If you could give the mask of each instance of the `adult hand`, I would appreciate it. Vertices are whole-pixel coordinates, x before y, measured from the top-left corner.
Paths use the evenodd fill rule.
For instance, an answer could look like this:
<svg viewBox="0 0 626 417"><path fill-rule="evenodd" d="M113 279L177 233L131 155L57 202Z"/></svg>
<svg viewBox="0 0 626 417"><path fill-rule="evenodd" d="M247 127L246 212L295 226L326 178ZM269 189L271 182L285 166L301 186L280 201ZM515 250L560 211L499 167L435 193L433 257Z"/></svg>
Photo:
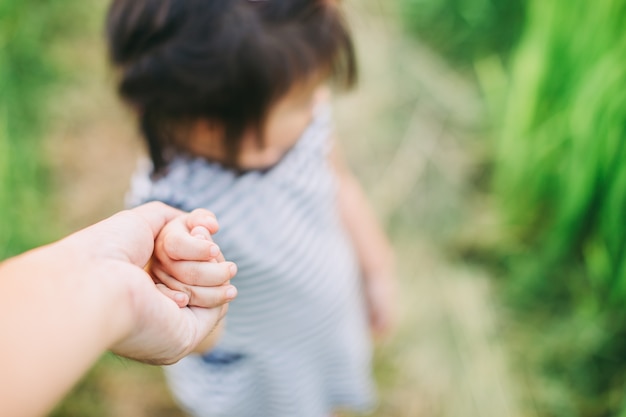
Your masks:
<svg viewBox="0 0 626 417"><path fill-rule="evenodd" d="M227 310L220 300L210 308L180 307L158 289L144 268L152 254L156 237L166 224L182 213L161 203L150 203L131 210L124 211L56 242L0 263L0 332L3 336L0 352L0 393L4 393L0 402L0 415L23 416L42 415L53 406L108 348L118 354L151 364L168 364L179 360L206 337Z"/></svg>
<svg viewBox="0 0 626 417"><path fill-rule="evenodd" d="M115 215L67 238L60 243L82 250L90 248L83 260L88 271L100 275L102 279L117 280L122 287L127 287L130 312L125 317L128 321L122 335L110 348L116 354L151 364L169 364L177 361L187 354L202 340L207 336L226 312L229 299L212 297L202 304L205 308L188 307L182 308L158 290L144 268L152 255L155 240L163 228L170 222L175 223L182 212L160 203L154 202ZM189 274L198 278L196 285L202 285L205 279L209 285L215 285L211 275L201 273L202 263L187 265ZM224 281L223 276L230 273L227 265L223 265L224 272L216 268L215 275L219 275L219 280Z"/></svg>

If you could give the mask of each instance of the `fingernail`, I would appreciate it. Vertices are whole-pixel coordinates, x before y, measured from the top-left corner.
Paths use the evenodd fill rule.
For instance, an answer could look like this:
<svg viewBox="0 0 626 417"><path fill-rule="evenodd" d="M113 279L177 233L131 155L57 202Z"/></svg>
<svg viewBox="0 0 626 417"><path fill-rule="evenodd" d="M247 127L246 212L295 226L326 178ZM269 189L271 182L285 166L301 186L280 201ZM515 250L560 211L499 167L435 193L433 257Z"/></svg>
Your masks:
<svg viewBox="0 0 626 417"><path fill-rule="evenodd" d="M219 255L220 251L219 247L216 245L212 245L210 248L210 254L212 257L216 257Z"/></svg>
<svg viewBox="0 0 626 417"><path fill-rule="evenodd" d="M177 303L187 305L188 303L188 295L183 293L177 293L175 294L174 295L174 299L175 299Z"/></svg>
<svg viewBox="0 0 626 417"><path fill-rule="evenodd" d="M190 232L192 236L202 239L207 240L209 240L210 233L209 232L205 227L201 226L196 226Z"/></svg>
<svg viewBox="0 0 626 417"><path fill-rule="evenodd" d="M232 276L236 275L237 271L237 267L236 264L232 263L231 264L229 267L229 270Z"/></svg>
<svg viewBox="0 0 626 417"><path fill-rule="evenodd" d="M226 290L226 297L230 299L235 298L237 294L237 290L236 287L232 286Z"/></svg>

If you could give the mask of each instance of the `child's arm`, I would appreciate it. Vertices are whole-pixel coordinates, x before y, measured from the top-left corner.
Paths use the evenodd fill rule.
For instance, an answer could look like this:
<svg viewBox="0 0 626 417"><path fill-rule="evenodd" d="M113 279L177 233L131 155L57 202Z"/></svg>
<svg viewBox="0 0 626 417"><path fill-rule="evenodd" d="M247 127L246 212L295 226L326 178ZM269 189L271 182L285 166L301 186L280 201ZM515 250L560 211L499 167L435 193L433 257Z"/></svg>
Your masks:
<svg viewBox="0 0 626 417"><path fill-rule="evenodd" d="M395 263L393 250L367 199L361 186L344 161L336 143L331 155L331 163L335 169L339 184L338 195L338 202L340 214L357 253L364 281L364 287L369 313L370 325L375 336L383 336L391 330L395 323L396 283L395 272Z"/></svg>

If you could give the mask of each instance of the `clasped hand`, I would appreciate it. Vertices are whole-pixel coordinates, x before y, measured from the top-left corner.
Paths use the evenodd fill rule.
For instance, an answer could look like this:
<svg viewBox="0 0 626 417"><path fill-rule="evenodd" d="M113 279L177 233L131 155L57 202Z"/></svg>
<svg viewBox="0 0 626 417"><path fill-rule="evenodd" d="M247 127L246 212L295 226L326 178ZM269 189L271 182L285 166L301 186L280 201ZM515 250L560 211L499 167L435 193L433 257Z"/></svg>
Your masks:
<svg viewBox="0 0 626 417"><path fill-rule="evenodd" d="M230 280L236 273L236 265L226 261L211 237L218 229L218 224L212 212L200 209L190 213L185 213L160 203L154 202L117 214L66 239L66 244L73 243L82 246L93 244L99 262L103 263L101 271L110 271L110 279L123 280L131 300L130 325L124 335L110 348L116 354L147 363L156 364L169 364L177 361L192 351L215 327L227 311L227 303L236 296L236 288L230 284Z"/></svg>

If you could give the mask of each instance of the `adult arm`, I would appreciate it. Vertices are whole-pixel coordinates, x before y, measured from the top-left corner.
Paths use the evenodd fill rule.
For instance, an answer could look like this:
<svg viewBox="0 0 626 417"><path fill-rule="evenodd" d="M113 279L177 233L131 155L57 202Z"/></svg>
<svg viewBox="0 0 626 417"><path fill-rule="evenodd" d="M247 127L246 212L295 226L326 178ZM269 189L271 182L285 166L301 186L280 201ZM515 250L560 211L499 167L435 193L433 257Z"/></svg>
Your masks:
<svg viewBox="0 0 626 417"><path fill-rule="evenodd" d="M124 211L57 242L31 251L0 264L0 330L2 337L0 348L0 415L13 416L33 416L45 414L73 385L108 348L120 355L148 363L159 364L173 363L188 353L209 333L225 312L225 306L210 308L180 308L157 288L143 268L152 255L154 240L165 224L181 213L177 210L159 203L150 203L132 210Z"/></svg>

